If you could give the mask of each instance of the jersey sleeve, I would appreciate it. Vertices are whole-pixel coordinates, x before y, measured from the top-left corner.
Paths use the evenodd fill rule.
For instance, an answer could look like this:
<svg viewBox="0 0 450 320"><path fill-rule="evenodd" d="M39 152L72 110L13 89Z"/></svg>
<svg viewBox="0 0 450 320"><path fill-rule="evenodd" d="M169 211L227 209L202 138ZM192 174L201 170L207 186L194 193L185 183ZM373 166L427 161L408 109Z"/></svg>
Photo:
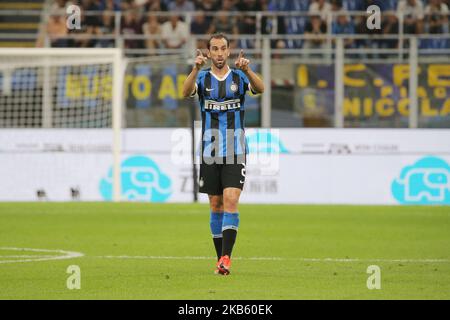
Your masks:
<svg viewBox="0 0 450 320"><path fill-rule="evenodd" d="M197 78L195 85L195 90L192 92L191 97L193 97L198 94L199 96L200 97L203 93L203 84L204 72L200 72Z"/></svg>
<svg viewBox="0 0 450 320"><path fill-rule="evenodd" d="M251 86L251 85L247 76L241 71L240 70L241 81L243 82L244 86L244 90L243 94L244 94L248 91L250 91L254 94L256 94Z"/></svg>

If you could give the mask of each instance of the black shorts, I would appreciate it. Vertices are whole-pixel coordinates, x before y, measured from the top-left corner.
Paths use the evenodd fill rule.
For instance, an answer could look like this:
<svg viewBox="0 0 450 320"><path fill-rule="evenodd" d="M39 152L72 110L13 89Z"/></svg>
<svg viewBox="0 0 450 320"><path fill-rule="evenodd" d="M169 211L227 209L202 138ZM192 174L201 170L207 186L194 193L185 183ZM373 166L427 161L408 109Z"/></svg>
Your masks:
<svg viewBox="0 0 450 320"><path fill-rule="evenodd" d="M245 182L245 162L241 163L225 164L211 163L213 164L202 163L200 164L199 193L205 193L211 195L222 195L224 189L229 187L238 188L242 190Z"/></svg>

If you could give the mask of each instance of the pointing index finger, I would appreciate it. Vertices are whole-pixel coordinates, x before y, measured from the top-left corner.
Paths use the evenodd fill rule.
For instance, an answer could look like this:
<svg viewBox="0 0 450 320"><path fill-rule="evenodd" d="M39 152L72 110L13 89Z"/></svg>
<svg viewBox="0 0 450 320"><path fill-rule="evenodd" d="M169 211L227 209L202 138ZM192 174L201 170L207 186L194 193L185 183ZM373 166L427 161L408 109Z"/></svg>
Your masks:
<svg viewBox="0 0 450 320"><path fill-rule="evenodd" d="M206 57L206 56L203 52L202 50L198 49L197 50L197 57L207 58Z"/></svg>
<svg viewBox="0 0 450 320"><path fill-rule="evenodd" d="M239 59L243 58L244 54L244 52L241 48L238 58Z"/></svg>

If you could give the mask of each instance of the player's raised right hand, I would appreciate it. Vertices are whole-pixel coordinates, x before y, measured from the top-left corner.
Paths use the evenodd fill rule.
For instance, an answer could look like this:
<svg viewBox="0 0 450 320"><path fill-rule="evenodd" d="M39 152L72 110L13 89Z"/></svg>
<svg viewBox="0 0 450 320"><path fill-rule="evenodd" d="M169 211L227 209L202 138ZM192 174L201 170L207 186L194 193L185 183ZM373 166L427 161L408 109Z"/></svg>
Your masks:
<svg viewBox="0 0 450 320"><path fill-rule="evenodd" d="M197 70L201 70L203 66L207 63L208 58L204 55L200 49L197 49L197 55L195 59L195 68L196 66Z"/></svg>

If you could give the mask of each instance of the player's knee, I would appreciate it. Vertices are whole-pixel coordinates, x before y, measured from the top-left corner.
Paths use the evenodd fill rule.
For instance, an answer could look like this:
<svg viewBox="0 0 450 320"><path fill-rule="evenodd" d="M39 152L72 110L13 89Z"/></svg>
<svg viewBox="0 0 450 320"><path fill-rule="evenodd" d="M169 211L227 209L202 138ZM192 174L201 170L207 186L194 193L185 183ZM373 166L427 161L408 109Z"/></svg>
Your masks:
<svg viewBox="0 0 450 320"><path fill-rule="evenodd" d="M210 196L210 205L211 211L216 212L223 212L223 201L221 196Z"/></svg>
<svg viewBox="0 0 450 320"><path fill-rule="evenodd" d="M224 211L223 206L224 205L211 205L211 211L214 212L222 212Z"/></svg>
<svg viewBox="0 0 450 320"><path fill-rule="evenodd" d="M236 212L239 210L237 209L241 191L233 188L229 188L224 190L223 203L224 201L224 210L227 212Z"/></svg>
<svg viewBox="0 0 450 320"><path fill-rule="evenodd" d="M239 197L236 197L232 196L230 197L226 197L228 198L224 199L224 207L225 211L230 212L237 212Z"/></svg>

